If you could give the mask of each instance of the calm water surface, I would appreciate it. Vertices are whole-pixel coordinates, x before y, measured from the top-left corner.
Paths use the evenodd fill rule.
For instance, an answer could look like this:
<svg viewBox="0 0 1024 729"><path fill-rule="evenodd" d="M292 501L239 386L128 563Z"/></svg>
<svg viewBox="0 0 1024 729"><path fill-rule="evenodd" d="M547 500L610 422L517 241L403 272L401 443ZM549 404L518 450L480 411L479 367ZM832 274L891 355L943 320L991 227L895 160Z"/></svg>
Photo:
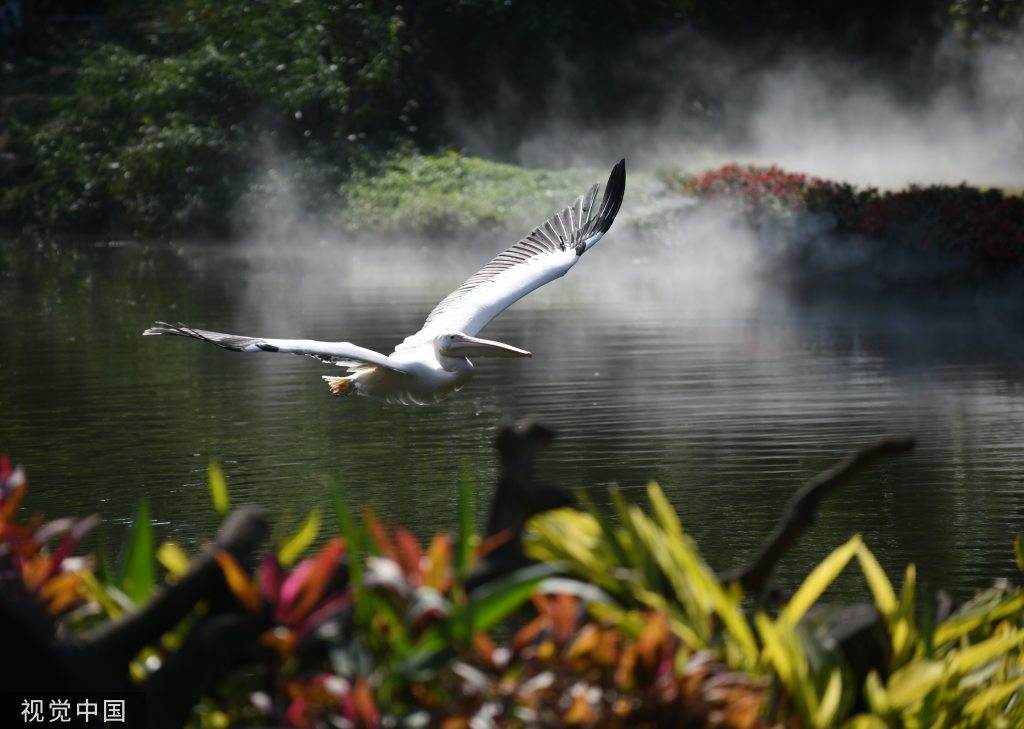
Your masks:
<svg viewBox="0 0 1024 729"><path fill-rule="evenodd" d="M539 468L544 478L600 494L613 482L640 500L646 481L660 481L714 567L744 563L773 525L795 487L853 449L883 434L914 434L920 443L913 453L878 465L826 501L818 524L783 564L782 579L791 582L851 534L859 531L893 573L914 560L927 583L965 592L1014 571L1011 541L1024 527L1024 372L1019 305L971 296L798 295L751 275L743 247L706 240L687 244L614 234L565 278L535 293L496 320L484 335L533 350L534 359L479 361L474 381L438 407L412 408L330 396L319 375L335 371L305 356L232 354L198 342L139 336L157 318L247 335L344 339L384 351L418 328L431 307L502 246L492 240L471 241L459 248L382 244L359 254L343 243L270 249L120 244L0 248L0 448L30 469L29 508L53 516L102 512L116 540L141 496L148 496L162 536L198 544L217 526L204 484L207 462L221 460L236 502L261 502L287 529L315 505L329 511L330 484L344 484L352 501L425 533L454 525L457 473L467 463L477 478L481 516L495 473L490 441L499 417L539 414L561 434Z"/></svg>

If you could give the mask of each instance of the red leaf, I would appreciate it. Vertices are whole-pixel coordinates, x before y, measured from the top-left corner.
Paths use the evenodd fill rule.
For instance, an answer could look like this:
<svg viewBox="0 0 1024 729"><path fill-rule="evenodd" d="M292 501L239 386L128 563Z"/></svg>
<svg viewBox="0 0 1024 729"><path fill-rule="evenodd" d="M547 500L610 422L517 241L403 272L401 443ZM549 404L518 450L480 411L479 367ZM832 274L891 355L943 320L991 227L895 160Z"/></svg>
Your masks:
<svg viewBox="0 0 1024 729"><path fill-rule="evenodd" d="M312 560L313 564L306 578L299 587L295 602L288 611L286 617L286 623L294 624L309 613L323 596L329 584L330 580L344 553L344 543L341 538L336 537L328 542L320 553Z"/></svg>
<svg viewBox="0 0 1024 729"><path fill-rule="evenodd" d="M282 584L284 580L284 572L275 554L272 550L264 558L261 562L260 569L260 582L261 592L265 599L269 601L275 601L279 598L282 588Z"/></svg>
<svg viewBox="0 0 1024 729"><path fill-rule="evenodd" d="M397 560L407 577L416 578L409 581L415 586L421 585L423 552L419 542L413 534L400 526L396 531L395 538Z"/></svg>
<svg viewBox="0 0 1024 729"><path fill-rule="evenodd" d="M371 508L364 510L364 523L369 531L381 555L393 561L398 562L395 548L388 536L386 531L377 519Z"/></svg>
<svg viewBox="0 0 1024 729"><path fill-rule="evenodd" d="M358 715L363 725L369 729L373 729L379 726L380 722L380 714L370 689L366 681L362 679L358 679L352 689L352 695Z"/></svg>

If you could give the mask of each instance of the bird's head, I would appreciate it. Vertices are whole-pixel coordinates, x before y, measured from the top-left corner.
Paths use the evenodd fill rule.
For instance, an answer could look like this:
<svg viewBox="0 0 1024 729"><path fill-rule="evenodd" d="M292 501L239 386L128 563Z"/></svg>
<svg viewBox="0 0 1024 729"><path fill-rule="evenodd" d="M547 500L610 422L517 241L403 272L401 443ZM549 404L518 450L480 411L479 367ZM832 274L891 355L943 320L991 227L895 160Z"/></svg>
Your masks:
<svg viewBox="0 0 1024 729"><path fill-rule="evenodd" d="M435 339L435 347L439 355L458 358L479 357L533 357L532 353L500 342L474 337L458 332L439 334Z"/></svg>

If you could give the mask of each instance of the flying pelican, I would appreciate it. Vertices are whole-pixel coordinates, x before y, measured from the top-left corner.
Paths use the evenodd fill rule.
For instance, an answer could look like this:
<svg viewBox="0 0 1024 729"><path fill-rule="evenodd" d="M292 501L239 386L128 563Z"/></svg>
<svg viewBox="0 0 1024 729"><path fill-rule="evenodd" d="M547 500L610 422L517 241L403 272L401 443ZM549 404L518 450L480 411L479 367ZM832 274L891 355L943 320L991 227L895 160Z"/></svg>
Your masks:
<svg viewBox="0 0 1024 729"><path fill-rule="evenodd" d="M390 356L346 342L261 338L227 334L160 322L142 334L185 336L209 342L225 349L242 352L281 352L307 355L348 369L348 376L323 376L334 395L356 393L403 404L429 404L442 400L463 387L471 379L473 366L468 357L533 357L531 352L499 342L474 336L504 310L530 292L567 273L587 250L594 246L610 228L620 208L625 190L625 160L621 160L611 171L599 209L593 208L600 185L596 184L570 206L552 216L517 243L505 250L441 301L428 316L421 330L399 343Z"/></svg>

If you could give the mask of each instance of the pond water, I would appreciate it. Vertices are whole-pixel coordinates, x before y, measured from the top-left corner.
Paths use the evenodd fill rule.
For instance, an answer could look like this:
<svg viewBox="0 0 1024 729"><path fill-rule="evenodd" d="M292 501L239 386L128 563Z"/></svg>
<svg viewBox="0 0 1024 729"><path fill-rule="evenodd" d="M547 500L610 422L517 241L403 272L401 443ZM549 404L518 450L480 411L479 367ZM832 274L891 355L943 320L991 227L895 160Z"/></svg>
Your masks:
<svg viewBox="0 0 1024 729"><path fill-rule="evenodd" d="M496 471L490 441L500 417L538 414L560 432L538 468L543 478L600 495L614 482L639 501L647 480L660 482L715 568L740 565L750 558L797 486L855 448L885 434L913 434L920 444L912 453L878 464L825 501L818 523L781 566L781 579L792 584L831 548L859 531L894 577L912 560L926 583L962 593L1014 572L1012 540L1024 527L1024 370L1017 299L965 296L795 293L756 274L755 242L690 230L668 238L632 232L623 225L567 275L523 300L486 329L484 335L532 350L534 359L478 361L475 379L461 392L436 407L406 407L331 395L319 376L335 370L303 356L230 353L199 342L139 336L157 318L246 335L344 339L385 352L418 327L433 305L508 241L471 240L455 246L380 242L360 251L345 242L226 247L118 243L0 247L0 448L29 468L29 509L52 517L102 512L115 544L141 496L148 496L160 536L196 545L217 528L204 477L208 461L219 460L228 478L234 503L255 502L269 507L284 532L316 505L329 514L331 484L342 484L351 501L424 534L454 526L458 473L468 466L476 479L481 522Z"/></svg>

